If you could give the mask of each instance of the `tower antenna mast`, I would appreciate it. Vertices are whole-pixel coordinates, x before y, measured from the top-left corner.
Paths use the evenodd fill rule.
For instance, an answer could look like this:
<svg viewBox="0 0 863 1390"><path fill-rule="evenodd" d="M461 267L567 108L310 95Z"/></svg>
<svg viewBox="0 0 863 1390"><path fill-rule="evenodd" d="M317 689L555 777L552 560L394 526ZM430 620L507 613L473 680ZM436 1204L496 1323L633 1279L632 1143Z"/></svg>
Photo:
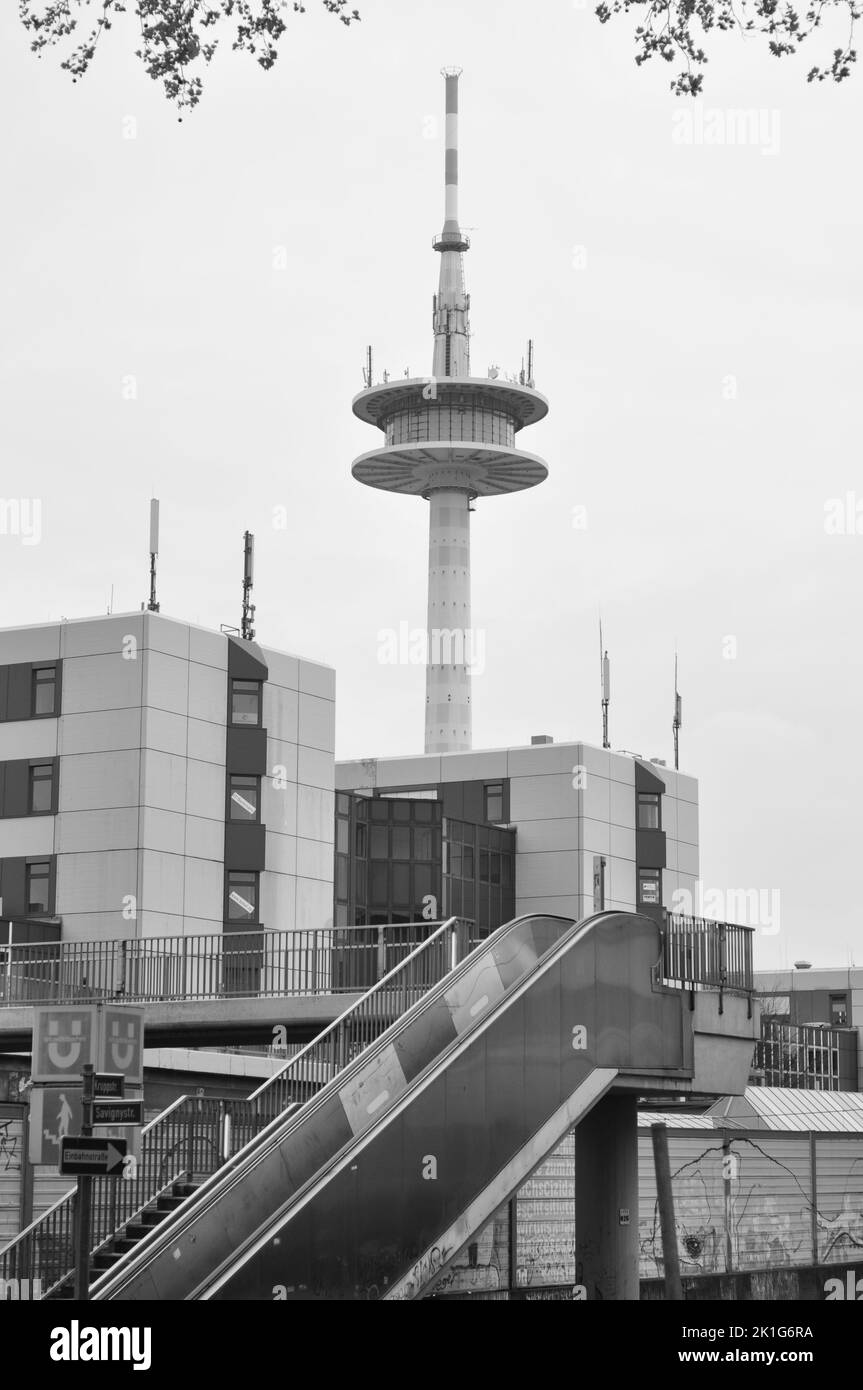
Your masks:
<svg viewBox="0 0 863 1390"><path fill-rule="evenodd" d="M602 703L603 749L610 749L609 732L610 679L610 664L607 651L603 647L602 624L600 619L599 629L600 641L601 675Z"/></svg>
<svg viewBox="0 0 863 1390"><path fill-rule="evenodd" d="M254 623L255 605L250 602L254 579L253 573L254 563L254 534L246 530L244 534L244 564L243 597L241 628L241 635L244 640L253 641L255 634Z"/></svg>
<svg viewBox="0 0 863 1390"><path fill-rule="evenodd" d="M150 597L147 607L149 612L159 612L160 606L156 598L156 561L159 550L159 500L153 497L150 502L150 530L149 541L150 563Z"/></svg>
<svg viewBox="0 0 863 1390"><path fill-rule="evenodd" d="M679 769L679 731L682 726L682 701L678 691L678 655L675 649L674 686L674 708L673 725L674 751L674 763L675 769Z"/></svg>

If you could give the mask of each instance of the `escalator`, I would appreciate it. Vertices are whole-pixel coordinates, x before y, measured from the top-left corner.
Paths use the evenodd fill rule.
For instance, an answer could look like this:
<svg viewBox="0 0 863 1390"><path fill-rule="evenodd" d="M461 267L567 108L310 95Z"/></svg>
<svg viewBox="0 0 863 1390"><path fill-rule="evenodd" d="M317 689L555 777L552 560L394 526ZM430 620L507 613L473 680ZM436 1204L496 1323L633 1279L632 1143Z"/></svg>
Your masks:
<svg viewBox="0 0 863 1390"><path fill-rule="evenodd" d="M622 1077L685 1076L689 1052L680 992L659 984L660 928L651 918L607 911L580 923L549 916L524 917L499 929L311 1099L252 1141L225 1173L216 1173L92 1288L93 1299L329 1300L419 1297L427 1291L449 1263L589 1110Z"/></svg>

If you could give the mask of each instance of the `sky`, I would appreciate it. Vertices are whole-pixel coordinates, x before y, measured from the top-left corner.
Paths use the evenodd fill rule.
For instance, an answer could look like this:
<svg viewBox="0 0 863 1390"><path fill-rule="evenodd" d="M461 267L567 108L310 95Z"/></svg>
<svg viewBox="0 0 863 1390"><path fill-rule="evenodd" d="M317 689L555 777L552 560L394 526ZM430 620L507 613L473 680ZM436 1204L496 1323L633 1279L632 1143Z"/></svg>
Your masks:
<svg viewBox="0 0 863 1390"><path fill-rule="evenodd" d="M634 63L633 16L602 25L580 2L363 0L362 23L346 28L311 0L307 15L290 16L278 63L268 74L223 38L197 110L181 121L137 60L129 20L103 37L89 75L73 86L54 53L37 60L11 6L0 9L0 91L6 135L0 157L5 214L0 225L0 496L40 504L39 525L0 533L0 627L137 610L148 594L149 497L161 498L159 593L163 613L211 627L240 623L243 530L256 533L257 639L337 668L337 756L405 755L423 750L424 668L380 664L382 631L426 624L427 504L361 487L349 468L380 436L350 413L370 343L377 373L426 375L432 360L431 300L439 266L430 243L443 221L443 65L461 66L460 214L473 242L466 259L474 375L519 369L528 337L535 339L535 385L550 401L549 415L519 440L548 463L549 480L530 492L478 502L472 521L472 623L485 637L485 671L474 679L474 747L524 745L535 734L601 743L598 616L612 663L611 745L671 760L674 647L684 708L680 769L699 777L703 891L756 891L781 913L756 934L758 966L863 964L860 900L863 478L859 457L863 208L859 170L863 73L841 85L805 83L806 70L842 38L829 30L800 58L777 62L759 37L713 36L703 98L671 95L672 66Z"/></svg>

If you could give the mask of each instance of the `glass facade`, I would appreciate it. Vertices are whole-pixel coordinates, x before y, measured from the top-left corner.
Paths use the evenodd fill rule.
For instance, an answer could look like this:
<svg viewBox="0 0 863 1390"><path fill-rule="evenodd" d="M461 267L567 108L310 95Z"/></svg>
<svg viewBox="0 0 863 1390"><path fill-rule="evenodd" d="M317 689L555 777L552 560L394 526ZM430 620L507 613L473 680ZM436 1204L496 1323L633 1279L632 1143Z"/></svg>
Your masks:
<svg viewBox="0 0 863 1390"><path fill-rule="evenodd" d="M478 938L515 917L515 831L451 819L444 822L445 855L444 864L444 916L454 915L475 921Z"/></svg>
<svg viewBox="0 0 863 1390"><path fill-rule="evenodd" d="M510 447L514 445L515 422L512 416L470 400L461 405L450 401L445 404L432 403L396 413L383 422L387 445L443 440L469 441Z"/></svg>
<svg viewBox="0 0 863 1390"><path fill-rule="evenodd" d="M515 831L445 816L442 801L428 799L428 791L414 799L340 792L336 794L334 926L399 924L459 916L474 923L475 937L481 938L515 916Z"/></svg>

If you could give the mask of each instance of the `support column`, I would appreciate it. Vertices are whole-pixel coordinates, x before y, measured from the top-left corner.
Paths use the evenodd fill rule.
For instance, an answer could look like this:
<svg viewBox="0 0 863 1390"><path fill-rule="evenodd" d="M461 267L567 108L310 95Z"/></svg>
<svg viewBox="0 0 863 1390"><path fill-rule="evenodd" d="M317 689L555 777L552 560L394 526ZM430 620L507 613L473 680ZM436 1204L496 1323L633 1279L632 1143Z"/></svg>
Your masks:
<svg viewBox="0 0 863 1390"><path fill-rule="evenodd" d="M639 1297L638 1246L638 1141L636 1096L614 1094L604 1097L578 1125L575 1131L576 1171L576 1282L586 1287L587 1301L637 1301Z"/></svg>
<svg viewBox="0 0 863 1390"><path fill-rule="evenodd" d="M471 681L469 665L473 661L470 600L469 494L465 491L441 490L430 493L430 529L429 554L425 752L432 753L467 750L471 748Z"/></svg>

